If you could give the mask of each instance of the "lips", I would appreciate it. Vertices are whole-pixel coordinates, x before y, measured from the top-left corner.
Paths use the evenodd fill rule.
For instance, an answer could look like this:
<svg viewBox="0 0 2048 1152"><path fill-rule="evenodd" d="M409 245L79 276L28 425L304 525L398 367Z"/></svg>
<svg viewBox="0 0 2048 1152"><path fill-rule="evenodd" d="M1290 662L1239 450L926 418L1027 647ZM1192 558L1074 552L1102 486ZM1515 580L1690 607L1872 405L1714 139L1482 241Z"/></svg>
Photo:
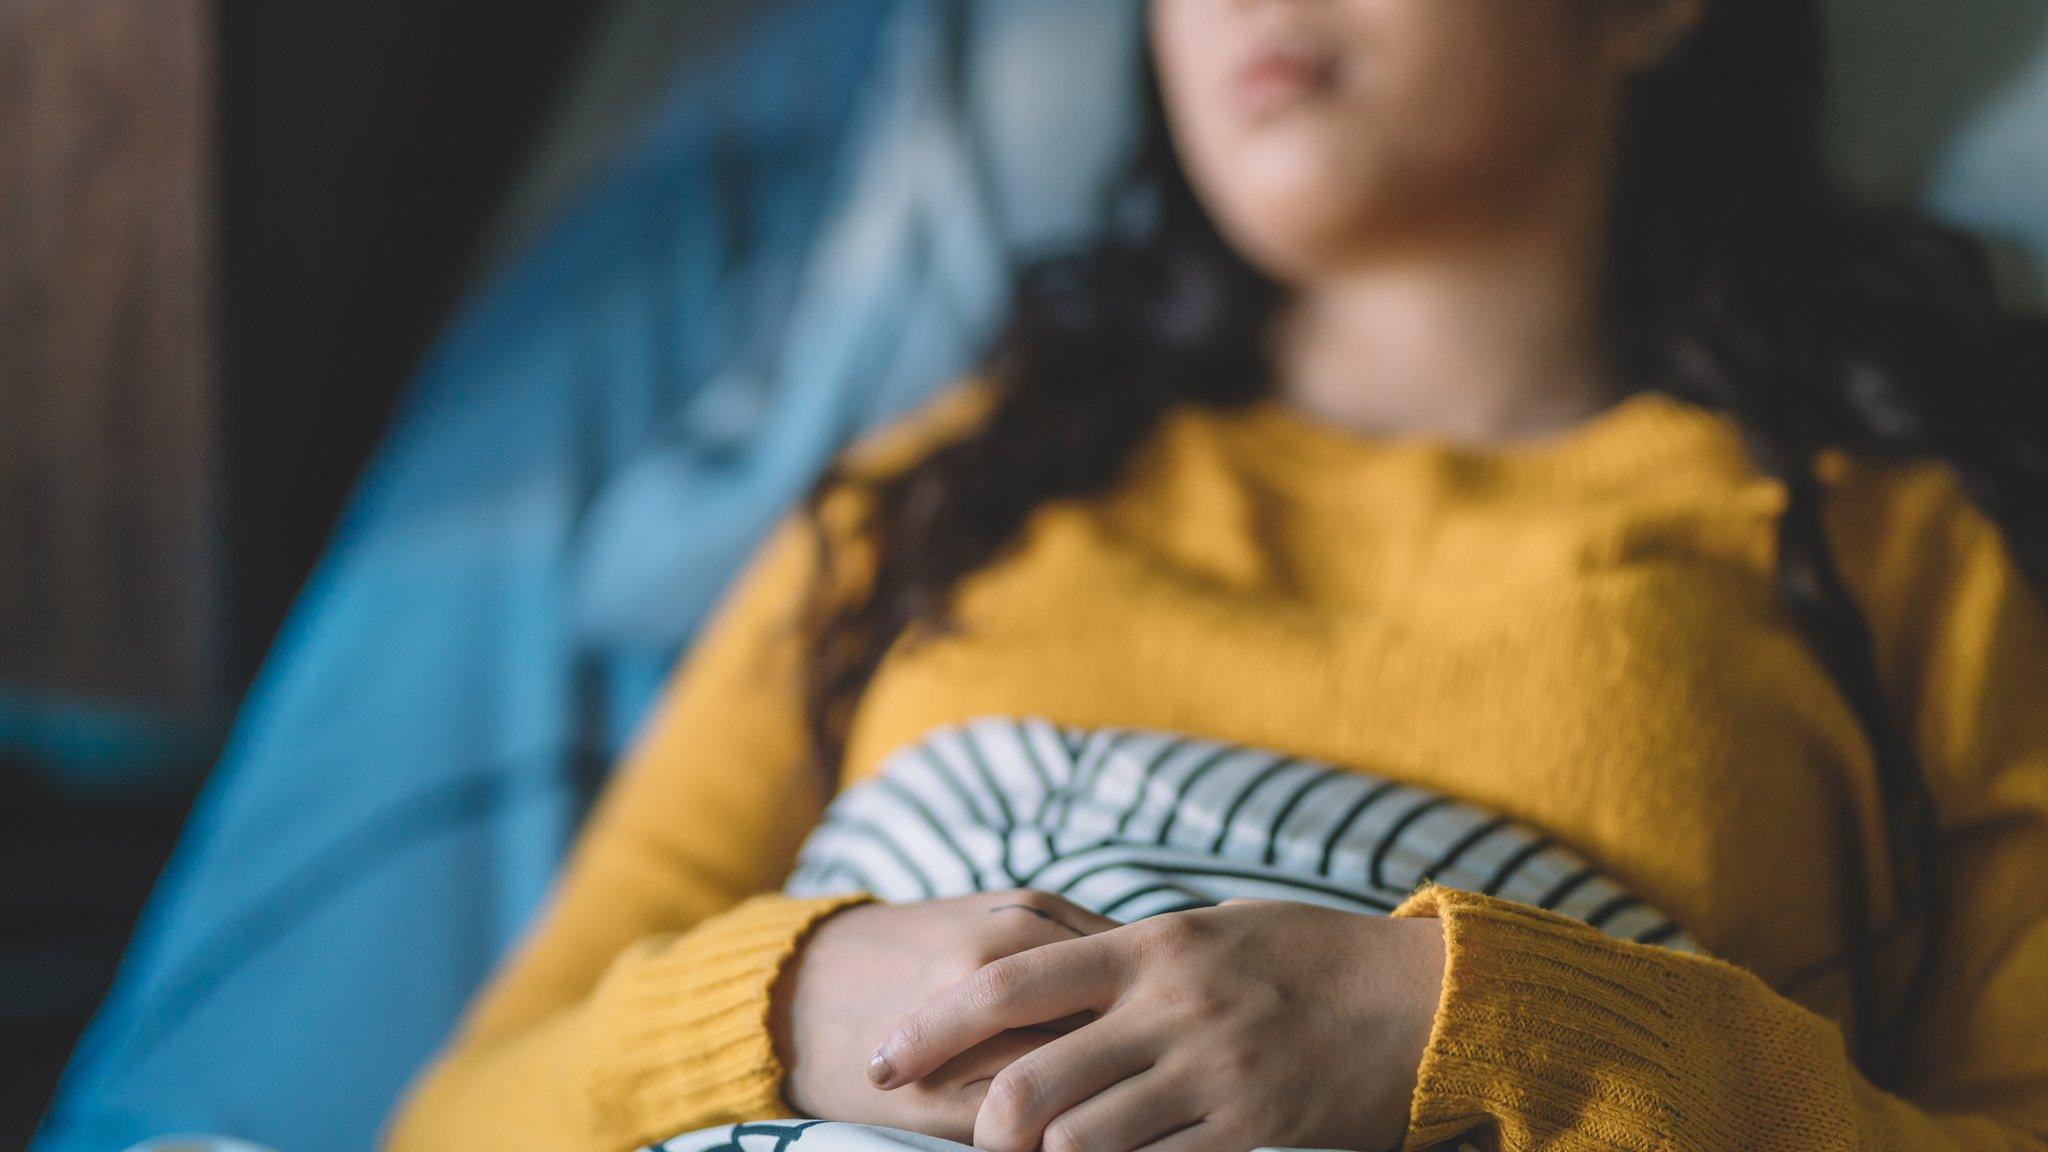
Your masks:
<svg viewBox="0 0 2048 1152"><path fill-rule="evenodd" d="M1337 75L1337 60L1334 55L1308 48L1277 47L1262 50L1247 60L1234 75L1234 91L1249 113L1257 115L1273 112L1327 90L1333 86Z"/></svg>

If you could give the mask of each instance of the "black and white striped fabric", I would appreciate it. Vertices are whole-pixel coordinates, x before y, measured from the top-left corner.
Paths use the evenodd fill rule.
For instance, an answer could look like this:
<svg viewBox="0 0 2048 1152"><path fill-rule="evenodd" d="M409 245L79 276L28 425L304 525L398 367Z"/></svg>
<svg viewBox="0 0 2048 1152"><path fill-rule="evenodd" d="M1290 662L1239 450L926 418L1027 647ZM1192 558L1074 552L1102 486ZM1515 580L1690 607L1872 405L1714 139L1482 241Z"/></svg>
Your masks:
<svg viewBox="0 0 2048 1152"><path fill-rule="evenodd" d="M1563 846L1533 829L1422 788L1258 749L1139 730L1078 731L1042 722L992 718L939 730L888 758L875 776L843 792L803 848L785 891L805 896L864 890L893 903L1016 888L1048 890L1123 923L1242 896L1294 900L1365 913L1388 913L1425 880L1559 911L1620 938L1691 951L1698 947L1681 927Z"/></svg>
<svg viewBox="0 0 2048 1152"><path fill-rule="evenodd" d="M875 775L840 794L803 848L785 891L801 897L863 890L895 903L1015 888L1048 890L1123 923L1245 896L1293 900L1364 913L1385 914L1426 880L1557 910L1620 938L1696 952L1698 946L1683 928L1538 831L1431 791L1268 751L1141 730L1080 731L1038 721L992 718L939 730L888 758ZM809 1119L724 1125L684 1134L643 1152L784 1152L800 1141L806 1152L974 1152L966 1145L894 1129Z"/></svg>

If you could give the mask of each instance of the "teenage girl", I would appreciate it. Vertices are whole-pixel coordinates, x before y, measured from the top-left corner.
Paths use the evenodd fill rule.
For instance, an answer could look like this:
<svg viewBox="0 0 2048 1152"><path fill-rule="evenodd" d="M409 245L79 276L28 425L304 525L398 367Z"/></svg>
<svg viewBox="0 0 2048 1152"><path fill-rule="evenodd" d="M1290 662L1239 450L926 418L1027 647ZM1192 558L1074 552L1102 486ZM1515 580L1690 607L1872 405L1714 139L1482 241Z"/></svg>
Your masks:
<svg viewBox="0 0 2048 1152"><path fill-rule="evenodd" d="M1507 1149L2045 1149L2048 1133L2048 464L2027 378L1973 250L1918 218L1858 207L1829 185L1817 145L1823 65L1817 0L1151 0L1151 130L1115 235L1023 278L1008 334L982 380L840 464L729 597L590 823L548 912L393 1124L399 1152L619 1152L705 1125L794 1114L888 1125L1010 1152L1241 1152L1261 1145L1377 1150L1466 1136Z"/></svg>

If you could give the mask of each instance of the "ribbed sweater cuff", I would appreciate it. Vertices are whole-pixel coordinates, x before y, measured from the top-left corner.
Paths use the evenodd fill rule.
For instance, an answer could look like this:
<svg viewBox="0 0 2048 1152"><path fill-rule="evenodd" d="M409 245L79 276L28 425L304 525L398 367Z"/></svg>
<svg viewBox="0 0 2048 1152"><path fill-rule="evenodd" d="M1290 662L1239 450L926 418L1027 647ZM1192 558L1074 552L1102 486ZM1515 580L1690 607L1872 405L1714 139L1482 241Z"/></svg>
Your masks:
<svg viewBox="0 0 2048 1152"><path fill-rule="evenodd" d="M588 1087L608 1130L633 1132L640 1141L665 1139L693 1127L791 1115L782 1094L783 1066L775 1050L770 1021L771 995L783 967L812 927L834 912L874 899L864 894L811 899L767 895L755 897L681 935L638 944L612 966L593 998L593 1046L585 1065Z"/></svg>
<svg viewBox="0 0 2048 1152"><path fill-rule="evenodd" d="M1564 1151L1670 1148L1675 1013L1683 1013L1670 971L1647 947L1616 942L1579 922L1525 905L1433 885L1417 891L1394 914L1442 919L1446 944L1445 987L1412 1102L1409 1149L1423 1149L1477 1129L1495 1129L1505 1140Z"/></svg>

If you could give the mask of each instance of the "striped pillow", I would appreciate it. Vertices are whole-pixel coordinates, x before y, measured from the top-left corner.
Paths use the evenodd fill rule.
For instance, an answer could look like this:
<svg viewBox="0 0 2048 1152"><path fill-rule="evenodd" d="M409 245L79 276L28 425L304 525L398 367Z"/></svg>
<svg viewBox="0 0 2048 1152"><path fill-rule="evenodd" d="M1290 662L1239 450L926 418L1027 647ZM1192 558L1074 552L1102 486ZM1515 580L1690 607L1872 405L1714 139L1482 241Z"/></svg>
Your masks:
<svg viewBox="0 0 2048 1152"><path fill-rule="evenodd" d="M1288 899L1365 913L1387 913L1425 880L1573 915L1612 936L1692 952L1699 946L1681 927L1562 845L1525 825L1421 788L1267 751L1152 731L1071 729L1036 720L989 718L935 731L888 757L877 774L840 794L803 848L785 891L806 897L862 889L894 903L1024 887L1054 892L1112 919L1125 922L1238 897Z"/></svg>

